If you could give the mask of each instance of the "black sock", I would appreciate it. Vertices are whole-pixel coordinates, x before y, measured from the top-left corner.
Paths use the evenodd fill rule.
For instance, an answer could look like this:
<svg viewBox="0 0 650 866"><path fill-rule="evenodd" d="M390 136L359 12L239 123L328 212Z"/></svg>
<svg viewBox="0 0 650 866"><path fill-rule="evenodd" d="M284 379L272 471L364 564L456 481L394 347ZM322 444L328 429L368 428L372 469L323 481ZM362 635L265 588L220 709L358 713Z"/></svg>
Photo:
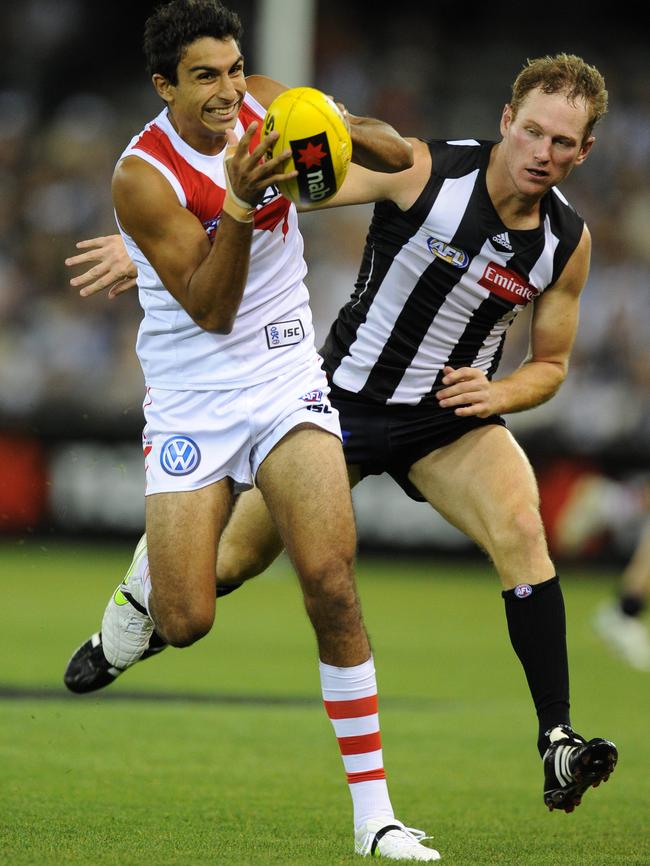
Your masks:
<svg viewBox="0 0 650 866"><path fill-rule="evenodd" d="M632 617L638 617L643 611L645 607L645 600L640 595L628 594L622 594L620 598L620 607L623 614Z"/></svg>
<svg viewBox="0 0 650 866"><path fill-rule="evenodd" d="M219 598L223 597L228 594L229 594L242 586L243 580L242 582L230 584L217 584L216 589L216 597Z"/></svg>
<svg viewBox="0 0 650 866"><path fill-rule="evenodd" d="M537 585L522 584L511 590L501 592L504 599L509 633L512 645L523 666L536 709L539 725L538 748L542 756L548 745L545 732L559 723L570 724L569 707L569 680L566 641L566 624L564 603L558 576Z"/></svg>
<svg viewBox="0 0 650 866"><path fill-rule="evenodd" d="M148 645L147 649L156 649L163 646L167 645L163 638L154 630L151 635Z"/></svg>

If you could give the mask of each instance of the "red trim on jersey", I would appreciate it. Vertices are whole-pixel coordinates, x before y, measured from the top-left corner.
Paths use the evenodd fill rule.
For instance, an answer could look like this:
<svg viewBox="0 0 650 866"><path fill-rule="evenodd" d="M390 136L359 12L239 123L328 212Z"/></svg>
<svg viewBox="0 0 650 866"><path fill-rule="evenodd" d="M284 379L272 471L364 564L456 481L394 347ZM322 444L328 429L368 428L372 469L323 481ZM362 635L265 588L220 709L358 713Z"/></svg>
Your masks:
<svg viewBox="0 0 650 866"><path fill-rule="evenodd" d="M225 191L204 174L196 169L182 156L174 148L169 138L156 124L152 124L140 137L132 148L146 152L166 166L178 179L186 195L188 209L204 224L209 222L221 213Z"/></svg>
<svg viewBox="0 0 650 866"><path fill-rule="evenodd" d="M279 196L264 207L257 210L254 217L255 228L263 230L273 231L279 223L283 221L282 232L286 236L288 229L288 215L290 203L285 197ZM247 104L243 103L238 117L246 130L252 121L258 121L258 127L251 140L249 152L253 151L260 143L263 129L263 119Z"/></svg>
<svg viewBox="0 0 650 866"><path fill-rule="evenodd" d="M255 228L259 229L273 231L280 222L284 220L282 231L285 236L288 230L288 215L290 204L288 200L280 196L264 207L256 211L254 219Z"/></svg>
<svg viewBox="0 0 650 866"><path fill-rule="evenodd" d="M382 748L380 730L370 734L341 737L337 738L342 755L354 755L377 751Z"/></svg>
<svg viewBox="0 0 650 866"><path fill-rule="evenodd" d="M149 154L168 168L178 180L184 191L187 201L186 208L199 219L206 229L209 237L213 239L218 220L221 216L226 190L218 185L205 174L192 166L173 146L171 141L160 127L153 122L140 136L132 148ZM255 212L254 223L256 229L272 231L284 220L282 231L285 236L288 230L288 214L290 207L290 202L282 196L277 196ZM262 126L261 118L245 103L240 110L239 118L246 129L253 120L259 121L259 125L250 143L249 149L251 153L261 140Z"/></svg>
<svg viewBox="0 0 650 866"><path fill-rule="evenodd" d="M252 121L258 121L258 127L251 140L249 151L250 153L260 144L263 126L263 120L253 109L253 108L244 102L240 110L238 118L246 130Z"/></svg>
<svg viewBox="0 0 650 866"><path fill-rule="evenodd" d="M369 697L346 701L324 701L326 710L330 719L341 719L362 717L378 713L378 698L376 694Z"/></svg>
<svg viewBox="0 0 650 866"><path fill-rule="evenodd" d="M373 770L346 774L348 783L352 784L369 781L382 780L386 779L384 767Z"/></svg>

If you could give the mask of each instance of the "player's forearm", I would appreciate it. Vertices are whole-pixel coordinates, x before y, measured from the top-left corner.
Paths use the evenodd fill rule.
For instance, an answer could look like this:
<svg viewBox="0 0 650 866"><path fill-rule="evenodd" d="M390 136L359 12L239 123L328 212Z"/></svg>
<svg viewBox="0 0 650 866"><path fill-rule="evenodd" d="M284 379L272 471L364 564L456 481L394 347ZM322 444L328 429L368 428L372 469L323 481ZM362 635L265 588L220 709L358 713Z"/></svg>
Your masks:
<svg viewBox="0 0 650 866"><path fill-rule="evenodd" d="M398 172L410 168L413 164L413 149L411 144L403 138L388 124L382 121L371 118L349 115L351 140L353 145L352 161L370 170L385 172Z"/></svg>
<svg viewBox="0 0 650 866"><path fill-rule="evenodd" d="M512 413L527 410L546 402L557 392L566 377L568 367L568 363L539 361L528 361L506 378L492 382L495 413L500 414Z"/></svg>
<svg viewBox="0 0 650 866"><path fill-rule="evenodd" d="M239 222L224 213L210 252L192 275L188 287L185 306L186 311L199 326L206 330L222 334L231 333L243 295L248 275L253 222Z"/></svg>

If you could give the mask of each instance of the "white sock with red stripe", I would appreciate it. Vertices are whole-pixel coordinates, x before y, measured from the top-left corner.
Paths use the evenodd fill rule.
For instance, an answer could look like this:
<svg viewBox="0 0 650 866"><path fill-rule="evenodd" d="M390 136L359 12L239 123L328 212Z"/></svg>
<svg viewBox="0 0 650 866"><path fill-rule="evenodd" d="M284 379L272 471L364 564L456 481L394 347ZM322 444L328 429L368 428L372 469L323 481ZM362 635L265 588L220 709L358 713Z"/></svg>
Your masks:
<svg viewBox="0 0 650 866"><path fill-rule="evenodd" d="M325 707L337 737L352 797L355 829L371 818L385 818L389 821L395 818L389 797L384 768L378 713L377 689L373 656L367 661L354 667L338 667L320 663L320 673L323 698Z"/></svg>

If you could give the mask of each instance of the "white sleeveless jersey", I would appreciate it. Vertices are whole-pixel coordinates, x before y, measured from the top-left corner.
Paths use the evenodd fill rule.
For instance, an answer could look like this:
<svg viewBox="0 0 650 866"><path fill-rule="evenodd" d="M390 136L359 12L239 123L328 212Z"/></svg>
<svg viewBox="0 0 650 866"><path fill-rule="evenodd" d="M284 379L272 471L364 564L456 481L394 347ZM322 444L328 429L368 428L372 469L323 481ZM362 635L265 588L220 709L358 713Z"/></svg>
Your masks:
<svg viewBox="0 0 650 866"><path fill-rule="evenodd" d="M170 390L203 390L240 388L266 381L316 355L308 293L303 280L307 272L295 206L279 194L277 188L271 186L255 212L248 279L232 332L227 335L211 333L199 327L163 285L161 279L132 238L119 227L128 251L138 270L139 299L145 313L138 335L136 347L147 385ZM212 241L218 231L225 194L224 151L217 155L204 155L191 148L175 131L165 109L134 138L121 156L137 156L158 169L171 185L180 203L198 218ZM251 142L251 151L259 143L265 109L247 93L235 129L239 138L255 119L261 123Z"/></svg>

